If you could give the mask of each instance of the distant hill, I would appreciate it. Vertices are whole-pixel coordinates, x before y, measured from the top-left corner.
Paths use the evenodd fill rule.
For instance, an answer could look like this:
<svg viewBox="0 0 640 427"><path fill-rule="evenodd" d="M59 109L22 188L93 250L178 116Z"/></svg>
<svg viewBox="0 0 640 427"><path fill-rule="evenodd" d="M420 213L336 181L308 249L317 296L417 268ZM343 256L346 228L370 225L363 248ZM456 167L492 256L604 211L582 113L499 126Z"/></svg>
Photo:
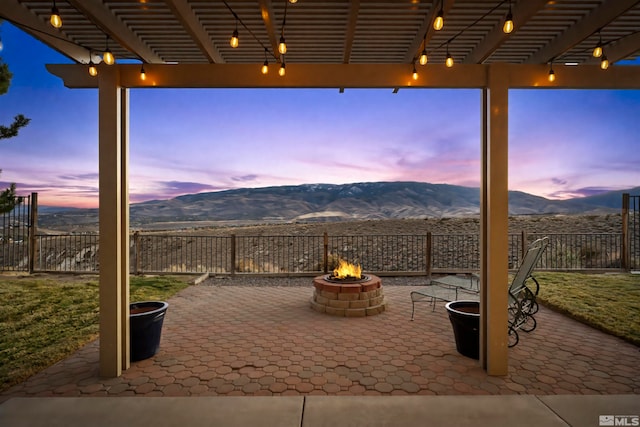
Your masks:
<svg viewBox="0 0 640 427"><path fill-rule="evenodd" d="M131 205L131 225L135 227L158 223L224 222L235 223L276 222L311 222L345 220L444 217L459 217L479 214L480 188L413 182L374 182L337 185L327 184L313 184L257 188L248 188L186 195L167 200L156 200ZM622 192L640 194L640 187L633 189L568 200L552 200L518 191L509 192L509 210L511 215L609 213L621 212ZM43 209L40 218L41 227L65 224L97 224L97 209L76 209L68 211L60 211L47 215Z"/></svg>

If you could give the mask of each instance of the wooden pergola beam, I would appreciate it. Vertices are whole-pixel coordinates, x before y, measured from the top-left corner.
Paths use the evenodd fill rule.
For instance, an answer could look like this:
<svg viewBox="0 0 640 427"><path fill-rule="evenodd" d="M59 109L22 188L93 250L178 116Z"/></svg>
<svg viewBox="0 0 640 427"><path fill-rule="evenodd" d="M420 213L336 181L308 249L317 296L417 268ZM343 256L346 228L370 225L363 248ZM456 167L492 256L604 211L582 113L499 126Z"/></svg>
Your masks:
<svg viewBox="0 0 640 427"><path fill-rule="evenodd" d="M101 73L107 67L115 67L119 72L121 86L131 88L349 88L484 88L487 84L487 71L492 65L460 64L450 69L441 64L428 65L422 68L418 80L412 80L410 71L405 64L287 64L287 76L261 75L255 64L150 64L145 67L147 78L144 82L139 79L139 66L135 64L125 64L109 66L102 64L98 67L99 75L93 78L87 73L86 66L74 64L51 64L46 67L51 73L63 79L65 86L72 88L97 88ZM640 66L614 66L602 71L598 65L565 66L557 65L554 69L557 79L550 83L547 78L549 67L545 65L529 65L501 64L509 75L509 89L539 89L544 88L567 89L640 89Z"/></svg>
<svg viewBox="0 0 640 427"><path fill-rule="evenodd" d="M18 26L24 31L28 33L35 38L40 40L62 54L80 63L88 63L90 58L90 50L78 45L67 37L65 33L52 27L49 23L41 20L26 8L15 2L4 1L0 1L0 16L5 17L11 17L11 22Z"/></svg>

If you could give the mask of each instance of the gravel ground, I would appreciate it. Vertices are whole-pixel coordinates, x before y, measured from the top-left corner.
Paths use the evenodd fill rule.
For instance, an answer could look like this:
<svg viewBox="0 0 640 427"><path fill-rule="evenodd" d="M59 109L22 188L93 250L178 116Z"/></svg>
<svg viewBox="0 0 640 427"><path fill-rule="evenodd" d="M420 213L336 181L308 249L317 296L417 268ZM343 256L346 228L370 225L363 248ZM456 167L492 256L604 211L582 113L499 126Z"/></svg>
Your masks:
<svg viewBox="0 0 640 427"><path fill-rule="evenodd" d="M232 277L216 276L207 279L200 284L203 286L232 286L275 287L307 287L311 288L313 277L309 276L302 277L298 276L294 277L261 277L248 275L244 276L237 275ZM427 280L426 276L404 276L400 277L390 276L381 276L383 285L404 286L423 286L427 284Z"/></svg>

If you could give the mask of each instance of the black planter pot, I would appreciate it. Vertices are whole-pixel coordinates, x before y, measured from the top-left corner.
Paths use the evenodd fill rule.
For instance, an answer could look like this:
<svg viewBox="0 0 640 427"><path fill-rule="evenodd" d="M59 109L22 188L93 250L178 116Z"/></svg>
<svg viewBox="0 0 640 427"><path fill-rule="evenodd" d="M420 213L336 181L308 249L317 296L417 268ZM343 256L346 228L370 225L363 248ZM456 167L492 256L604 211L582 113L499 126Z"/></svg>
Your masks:
<svg viewBox="0 0 640 427"><path fill-rule="evenodd" d="M454 301L450 302L445 305L447 311L453 328L456 344L457 351L463 355L475 359L479 359L479 321L480 317L479 310L479 302L475 301L462 301Z"/></svg>
<svg viewBox="0 0 640 427"><path fill-rule="evenodd" d="M163 322L168 305L168 303L161 301L145 301L145 302L130 303L130 359L132 362L149 358L156 354L159 349Z"/></svg>

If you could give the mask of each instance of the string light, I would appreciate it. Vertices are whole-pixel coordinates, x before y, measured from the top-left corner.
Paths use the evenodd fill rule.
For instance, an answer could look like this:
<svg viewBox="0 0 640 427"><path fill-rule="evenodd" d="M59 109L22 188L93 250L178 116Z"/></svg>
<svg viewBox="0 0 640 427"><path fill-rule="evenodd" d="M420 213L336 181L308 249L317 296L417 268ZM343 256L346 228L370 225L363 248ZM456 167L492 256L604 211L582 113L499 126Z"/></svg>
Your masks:
<svg viewBox="0 0 640 427"><path fill-rule="evenodd" d="M601 57L600 69L605 70L609 68L609 61L604 53L603 53Z"/></svg>
<svg viewBox="0 0 640 427"><path fill-rule="evenodd" d="M115 61L114 55L112 53L109 48L108 44L109 38L107 34L106 39L106 48L103 55L103 60L105 64L109 65L113 65Z"/></svg>
<svg viewBox="0 0 640 427"><path fill-rule="evenodd" d="M424 48L419 58L419 61L420 65L426 65L428 61L428 58L426 50Z"/></svg>
<svg viewBox="0 0 640 427"><path fill-rule="evenodd" d="M282 55L286 54L287 50L287 48L284 36L286 23L287 11L287 7L289 3L285 3L284 14L281 29L281 36L279 41L278 50L281 55ZM283 60L283 64L284 66L284 62Z"/></svg>
<svg viewBox="0 0 640 427"><path fill-rule="evenodd" d="M513 18L511 6L511 1L509 0L509 10L506 16L506 18L503 27L503 31L506 35L512 32L514 28Z"/></svg>
<svg viewBox="0 0 640 427"><path fill-rule="evenodd" d="M281 77L286 75L286 65L284 61L285 60L283 60L279 69L278 73Z"/></svg>
<svg viewBox="0 0 640 427"><path fill-rule="evenodd" d="M146 79L146 73L144 68L144 64L145 63L141 64L140 75L140 79L143 81L147 80Z"/></svg>
<svg viewBox="0 0 640 427"><path fill-rule="evenodd" d="M592 55L596 58L600 58L602 55L603 54L602 41L601 35L599 33L599 40L593 51Z"/></svg>
<svg viewBox="0 0 640 427"><path fill-rule="evenodd" d="M423 43L423 50L419 58L419 61L420 65L426 65L428 61L428 58L426 50L427 41L426 40L426 31L425 33Z"/></svg>
<svg viewBox="0 0 640 427"><path fill-rule="evenodd" d="M88 66L88 73L93 77L97 76L98 72L97 68L93 62L92 60L91 53L90 54L90 58Z"/></svg>
<svg viewBox="0 0 640 427"><path fill-rule="evenodd" d="M413 80L417 80L418 78L418 74L415 66L415 62L413 65L413 67L412 76Z"/></svg>
<svg viewBox="0 0 640 427"><path fill-rule="evenodd" d="M268 73L268 61L267 54L267 50L265 47L265 60L261 69L261 72L263 75Z"/></svg>
<svg viewBox="0 0 640 427"><path fill-rule="evenodd" d="M445 65L450 68L453 67L454 63L453 57L451 55L449 51L448 45L447 43L447 47L446 56Z"/></svg>
<svg viewBox="0 0 640 427"><path fill-rule="evenodd" d="M434 21L433 26L434 30L438 31L442 30L444 23L443 17L444 13L443 8L443 4L444 0L441 0L440 7L435 20Z"/></svg>
<svg viewBox="0 0 640 427"><path fill-rule="evenodd" d="M555 73L552 67L552 61L550 64L550 68L548 74L548 81L550 82L554 82L556 78Z"/></svg>
<svg viewBox="0 0 640 427"><path fill-rule="evenodd" d="M263 47L265 54L265 59L260 69L262 74L268 74L269 63L268 59L268 55L273 56L277 61L278 57L274 53L270 53L269 49L261 41L242 20L225 0L221 1L233 16L235 19L235 29L230 40L230 45L234 48L238 47L239 43L239 36L238 29L239 23L247 32L259 45ZM284 37L284 28L285 22L283 19L283 24L278 51L282 54L286 53L287 49ZM296 3L296 1L289 0L285 5L285 20L286 16L287 5L290 3ZM285 74L285 67L281 67L278 74L283 75Z"/></svg>
<svg viewBox="0 0 640 427"><path fill-rule="evenodd" d="M56 4L55 0L53 0L53 5L51 10L50 23L54 28L58 29L62 27L62 20L57 7L56 8Z"/></svg>
<svg viewBox="0 0 640 427"><path fill-rule="evenodd" d="M238 25L238 21L236 18L236 27L232 34L232 36L230 40L230 46L233 48L237 48L239 45L239 40Z"/></svg>
<svg viewBox="0 0 640 427"><path fill-rule="evenodd" d="M287 50L287 48L284 36L282 35L280 38L278 48L279 53L282 54L286 54Z"/></svg>

